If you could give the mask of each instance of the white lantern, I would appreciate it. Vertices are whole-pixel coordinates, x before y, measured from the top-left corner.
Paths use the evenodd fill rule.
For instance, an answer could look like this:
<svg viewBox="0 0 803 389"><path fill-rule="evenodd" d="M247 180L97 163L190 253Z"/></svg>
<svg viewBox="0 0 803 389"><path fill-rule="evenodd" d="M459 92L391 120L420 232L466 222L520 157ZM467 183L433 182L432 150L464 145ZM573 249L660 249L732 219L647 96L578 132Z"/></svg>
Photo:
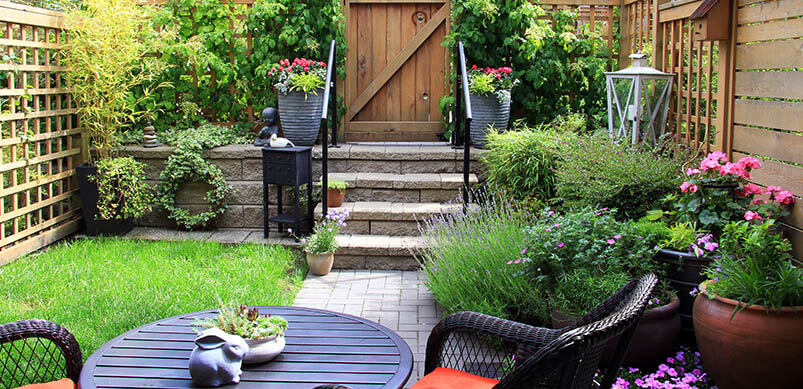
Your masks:
<svg viewBox="0 0 803 389"><path fill-rule="evenodd" d="M662 72L647 66L647 55L643 53L630 54L633 63L631 67L614 72L606 72L607 95L608 105L608 121L609 133L612 138L629 138L633 144L648 142L655 144L665 131L674 74Z"/></svg>

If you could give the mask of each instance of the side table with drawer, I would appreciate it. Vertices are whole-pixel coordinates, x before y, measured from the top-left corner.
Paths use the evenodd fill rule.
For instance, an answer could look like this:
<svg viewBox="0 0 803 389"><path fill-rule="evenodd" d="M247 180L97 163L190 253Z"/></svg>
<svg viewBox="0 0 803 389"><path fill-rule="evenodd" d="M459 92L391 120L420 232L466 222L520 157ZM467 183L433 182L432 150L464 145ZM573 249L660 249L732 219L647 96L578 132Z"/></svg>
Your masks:
<svg viewBox="0 0 803 389"><path fill-rule="evenodd" d="M306 221L310 232L313 230L312 185L312 147L296 147L276 148L266 147L262 148L263 161L263 191L264 237L267 238L269 233L269 222L278 223L278 230L282 231L284 225L292 225L294 234L298 234L301 228L302 223ZM283 191L282 186L294 186L294 201L292 213L284 213L283 206ZM269 217L268 207L269 189L270 184L277 185L277 205L278 211L276 216ZM307 206L306 214L302 214L300 203L300 186L306 184Z"/></svg>

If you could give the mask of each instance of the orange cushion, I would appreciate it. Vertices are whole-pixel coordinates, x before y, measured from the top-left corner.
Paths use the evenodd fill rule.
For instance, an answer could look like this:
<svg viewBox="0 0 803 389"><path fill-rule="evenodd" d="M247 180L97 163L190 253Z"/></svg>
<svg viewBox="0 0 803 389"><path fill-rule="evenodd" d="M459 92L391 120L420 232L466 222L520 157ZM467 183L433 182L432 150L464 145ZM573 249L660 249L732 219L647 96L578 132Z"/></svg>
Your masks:
<svg viewBox="0 0 803 389"><path fill-rule="evenodd" d="M488 389L500 382L497 380L483 377L448 368L436 368L434 371L428 374L410 388L412 389Z"/></svg>
<svg viewBox="0 0 803 389"><path fill-rule="evenodd" d="M26 385L16 389L75 389L77 387L71 379L67 378L63 378L63 379L46 383Z"/></svg>

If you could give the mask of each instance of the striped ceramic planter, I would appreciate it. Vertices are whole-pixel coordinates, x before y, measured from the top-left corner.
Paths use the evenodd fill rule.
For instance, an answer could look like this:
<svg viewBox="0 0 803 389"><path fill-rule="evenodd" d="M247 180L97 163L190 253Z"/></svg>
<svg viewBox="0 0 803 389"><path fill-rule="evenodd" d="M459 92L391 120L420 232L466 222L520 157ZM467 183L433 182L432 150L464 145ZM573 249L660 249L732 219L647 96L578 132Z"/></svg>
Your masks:
<svg viewBox="0 0 803 389"><path fill-rule="evenodd" d="M481 148L486 148L486 136L489 131L489 127L506 130L509 121L510 105L510 100L504 102L500 102L495 95L486 96L471 94L470 96L472 112L472 118L470 132L472 144L476 147Z"/></svg>
<svg viewBox="0 0 803 389"><path fill-rule="evenodd" d="M312 93L306 94L300 91L292 91L287 94L278 93L278 101L280 122L283 136L291 141L297 146L312 146L317 140L321 125L321 119L324 89L319 89Z"/></svg>

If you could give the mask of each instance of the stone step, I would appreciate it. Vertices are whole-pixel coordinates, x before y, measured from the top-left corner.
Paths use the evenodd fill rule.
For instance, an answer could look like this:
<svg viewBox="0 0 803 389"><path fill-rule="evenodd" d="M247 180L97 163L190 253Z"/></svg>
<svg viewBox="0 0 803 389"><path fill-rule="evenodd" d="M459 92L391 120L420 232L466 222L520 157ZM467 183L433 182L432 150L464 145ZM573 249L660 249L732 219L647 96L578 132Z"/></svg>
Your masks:
<svg viewBox="0 0 803 389"><path fill-rule="evenodd" d="M437 146L429 145L416 146L412 145L369 145L345 144L338 148L328 148L329 172L353 172L403 174L420 173L461 173L463 169L463 149L452 149L450 145L445 143ZM472 148L470 172L475 173L482 172L481 156L486 150ZM315 163L316 175L320 175L320 160L322 156L320 145L314 147L313 158L319 163Z"/></svg>
<svg viewBox="0 0 803 389"><path fill-rule="evenodd" d="M356 202L354 203L345 203L340 207L328 209L331 210L345 210L349 212L346 222L346 226L340 232L350 234L403 236L420 236L418 222L432 215L443 213L453 213L462 210L462 204L424 203L380 202ZM316 219L321 217L322 206L320 203L315 210Z"/></svg>
<svg viewBox="0 0 803 389"><path fill-rule="evenodd" d="M348 182L345 202L370 201L415 202L445 202L454 201L458 198L463 182L463 175L459 173L432 173L410 174L370 173L329 173L329 181L338 180ZM478 177L472 173L469 177L470 186L475 186L478 182Z"/></svg>
<svg viewBox="0 0 803 389"><path fill-rule="evenodd" d="M336 237L340 247L335 255L334 267L349 269L377 269L400 270L413 270L419 267L413 253L421 249L424 243L423 238L416 236L362 235L364 234L344 234Z"/></svg>

